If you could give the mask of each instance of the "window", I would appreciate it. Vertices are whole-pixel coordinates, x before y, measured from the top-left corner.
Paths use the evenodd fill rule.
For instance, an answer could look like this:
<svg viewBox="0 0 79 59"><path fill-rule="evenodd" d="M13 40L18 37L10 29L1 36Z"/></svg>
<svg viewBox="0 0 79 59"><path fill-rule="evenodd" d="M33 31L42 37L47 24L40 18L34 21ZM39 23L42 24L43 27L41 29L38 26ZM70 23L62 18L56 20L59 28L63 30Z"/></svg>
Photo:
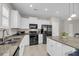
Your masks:
<svg viewBox="0 0 79 59"><path fill-rule="evenodd" d="M6 6L2 5L2 26L5 27L9 27L9 8Z"/></svg>
<svg viewBox="0 0 79 59"><path fill-rule="evenodd" d="M7 23L9 22L7 18L3 17L2 18L2 24L3 26L7 26L7 28L9 24Z"/></svg>

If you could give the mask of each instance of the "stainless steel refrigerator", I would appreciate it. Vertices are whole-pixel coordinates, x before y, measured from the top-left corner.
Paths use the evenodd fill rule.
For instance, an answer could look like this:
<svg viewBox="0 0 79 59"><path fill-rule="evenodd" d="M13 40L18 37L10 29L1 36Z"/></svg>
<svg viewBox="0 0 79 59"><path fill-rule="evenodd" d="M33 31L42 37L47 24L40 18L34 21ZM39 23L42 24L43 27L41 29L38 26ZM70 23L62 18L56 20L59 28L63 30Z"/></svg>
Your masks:
<svg viewBox="0 0 79 59"><path fill-rule="evenodd" d="M47 42L47 36L52 36L52 25L42 25L41 28L41 34L43 34L43 44L46 44Z"/></svg>

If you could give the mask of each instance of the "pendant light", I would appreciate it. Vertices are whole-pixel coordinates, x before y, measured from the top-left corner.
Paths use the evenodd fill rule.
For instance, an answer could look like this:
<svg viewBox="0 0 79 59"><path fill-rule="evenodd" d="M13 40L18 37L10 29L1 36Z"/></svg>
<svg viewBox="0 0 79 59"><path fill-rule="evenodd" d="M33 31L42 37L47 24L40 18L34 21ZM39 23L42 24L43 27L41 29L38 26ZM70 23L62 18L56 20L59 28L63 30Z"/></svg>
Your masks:
<svg viewBox="0 0 79 59"><path fill-rule="evenodd" d="M73 14L71 16L72 18L77 16L75 13L75 12L74 8L75 10L74 5L75 7L74 3L72 4L73 8Z"/></svg>
<svg viewBox="0 0 79 59"><path fill-rule="evenodd" d="M73 19L70 17L69 16L68 21L71 21Z"/></svg>
<svg viewBox="0 0 79 59"><path fill-rule="evenodd" d="M72 19L70 16L70 2L69 4L69 18L66 20L71 21Z"/></svg>

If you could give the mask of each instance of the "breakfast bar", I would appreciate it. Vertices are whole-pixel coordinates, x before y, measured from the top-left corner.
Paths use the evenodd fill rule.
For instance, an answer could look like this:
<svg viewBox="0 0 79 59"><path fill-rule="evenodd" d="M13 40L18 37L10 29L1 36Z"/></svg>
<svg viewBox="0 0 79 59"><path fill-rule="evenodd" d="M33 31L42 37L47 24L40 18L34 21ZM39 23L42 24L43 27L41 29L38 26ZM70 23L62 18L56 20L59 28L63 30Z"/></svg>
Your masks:
<svg viewBox="0 0 79 59"><path fill-rule="evenodd" d="M48 36L47 43L47 49L49 54L52 55L54 55L60 56L58 55L62 56L65 55L63 56L68 55L78 50L79 50L79 38L72 37L64 38L59 37L55 36L54 37L50 36L49 38ZM55 54L55 53L56 53L57 54Z"/></svg>

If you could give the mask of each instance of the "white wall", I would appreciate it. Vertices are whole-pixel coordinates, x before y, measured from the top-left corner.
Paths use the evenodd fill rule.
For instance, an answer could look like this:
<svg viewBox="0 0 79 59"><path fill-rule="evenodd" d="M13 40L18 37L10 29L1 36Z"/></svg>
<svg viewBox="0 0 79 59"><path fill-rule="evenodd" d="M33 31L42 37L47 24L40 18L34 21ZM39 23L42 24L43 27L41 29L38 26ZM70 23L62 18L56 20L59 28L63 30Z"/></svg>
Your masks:
<svg viewBox="0 0 79 59"><path fill-rule="evenodd" d="M59 19L55 17L53 17L50 19L50 23L52 24L52 36L59 36Z"/></svg>
<svg viewBox="0 0 79 59"><path fill-rule="evenodd" d="M52 35L55 36L60 36L58 35L62 32L64 32L64 28L65 24L64 26L64 20L62 19L60 19L56 17L52 17L50 18L50 22L52 25Z"/></svg>
<svg viewBox="0 0 79 59"><path fill-rule="evenodd" d="M73 27L73 32L75 33L79 33L79 20L74 20L73 22L72 20L73 25L74 29Z"/></svg>
<svg viewBox="0 0 79 59"><path fill-rule="evenodd" d="M36 17L32 17L28 18L22 18L21 23L21 28L27 28L28 29L29 28L29 24L38 24L38 28L41 29L41 25L44 24L50 24L50 21L48 20L35 18Z"/></svg>
<svg viewBox="0 0 79 59"><path fill-rule="evenodd" d="M59 23L59 33L64 32L64 20L61 20L60 18Z"/></svg>
<svg viewBox="0 0 79 59"><path fill-rule="evenodd" d="M75 20L77 19L70 21L66 21L64 22L65 28L65 32L68 32L70 34L68 35L74 36L75 33L79 33L79 20Z"/></svg>

